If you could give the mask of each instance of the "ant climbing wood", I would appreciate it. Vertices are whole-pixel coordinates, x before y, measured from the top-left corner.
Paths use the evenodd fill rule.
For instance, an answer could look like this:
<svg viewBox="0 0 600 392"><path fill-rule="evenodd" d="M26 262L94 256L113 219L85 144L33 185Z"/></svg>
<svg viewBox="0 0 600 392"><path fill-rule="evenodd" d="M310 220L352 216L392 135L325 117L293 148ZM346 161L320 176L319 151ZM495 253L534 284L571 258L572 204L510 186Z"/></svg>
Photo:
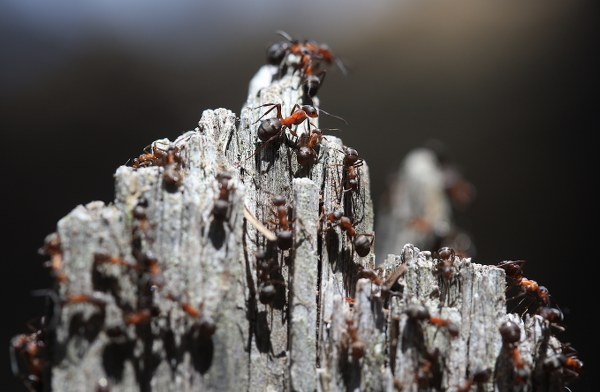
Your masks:
<svg viewBox="0 0 600 392"><path fill-rule="evenodd" d="M374 237L374 234L361 234L357 233L352 221L349 217L342 215L342 211L335 211L326 215L326 219L330 228L336 225L350 237L353 239L353 243L354 249L359 256L363 257L367 256L370 252Z"/></svg>

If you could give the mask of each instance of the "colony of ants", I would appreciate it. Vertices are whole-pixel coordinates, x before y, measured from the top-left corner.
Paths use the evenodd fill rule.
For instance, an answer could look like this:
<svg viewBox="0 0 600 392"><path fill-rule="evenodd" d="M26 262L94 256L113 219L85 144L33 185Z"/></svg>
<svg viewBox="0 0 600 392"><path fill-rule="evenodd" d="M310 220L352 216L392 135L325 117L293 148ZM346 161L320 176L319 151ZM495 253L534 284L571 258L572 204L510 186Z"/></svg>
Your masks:
<svg viewBox="0 0 600 392"><path fill-rule="evenodd" d="M267 52L267 62L279 68L280 77L290 65L300 76L304 103L294 105L288 116L283 116L281 103L264 104L255 109L268 108L258 119L257 137L264 144L283 141L295 151L298 164L303 167L309 167L318 161L320 145L325 137L322 130L313 127L309 120L318 117L320 112L327 113L313 105L313 100L323 83L328 67L335 62L345 74L345 67L326 45L309 40L296 40L283 32L278 33L286 39L270 46ZM164 291L166 283L158 260L142 250L142 244L149 225L146 214L147 205L142 202L134 207L132 214L135 222L132 235L132 262L120 257L100 252L94 253L94 270L100 270L105 265L115 266L135 276L140 285L141 298L133 309L123 305L123 326L147 326L154 320L163 316L154 299L157 294L177 304L183 313L192 320L204 337L211 337L216 331L216 322L203 312L203 303L195 306L181 296ZM273 196L273 220L268 222L275 226L274 235L268 236L269 230L257 221L253 223L272 243L255 254L259 299L262 304L271 304L276 297L278 285L285 284L280 278L280 266L275 254L274 243L281 252L293 249L293 210L284 196ZM517 294L509 300L520 300L516 306L524 309L523 313L537 314L545 321L547 331L564 332L562 311L550 305L549 290L523 275L523 261L502 261L497 266L505 271L509 288ZM31 333L18 335L11 340L10 353L13 372L22 379L27 388L33 391L40 390L49 358L47 351L49 324L46 319L40 328L33 328ZM167 191L176 192L183 183L185 166L178 145L155 143L132 161L131 168L138 170L154 166L162 168L162 184ZM338 227L352 242L354 251L362 258L370 254L374 234L358 233L353 218L338 210L321 213L321 221L328 231ZM504 348L512 362L515 386L526 382L532 374L518 351L522 332L517 324L507 320L499 329ZM583 365L572 346L564 343L561 352L543 359L543 370L549 373L561 372L565 380L570 381L580 376ZM231 173L222 173L216 176L217 192L211 214L218 223L229 220L232 207L232 195L235 190ZM403 312L410 323L419 326L424 322L444 330L451 339L459 335L459 327L450 320L433 316L427 308L421 305L410 305ZM360 168L363 163L356 149L344 146L342 187L341 192L358 192L360 185ZM55 233L48 236L39 252L50 258L47 264L58 286L69 281L63 269L63 258L59 236ZM382 296L401 295L394 287L407 268L401 266L383 281L381 272L360 268L356 278L366 278L381 289ZM356 361L364 357L367 346L359 337L357 322L347 318L341 347ZM435 253L437 263L434 268L447 288L456 275L456 253L450 248L442 248ZM422 388L429 386L434 368L440 359L439 349L425 351L419 359L414 381ZM95 294L67 294L59 306L90 304L103 313L107 305L106 298ZM457 390L464 392L488 382L492 369L475 370ZM393 369L399 337L399 317L392 317L390 361ZM106 330L107 336L122 336L124 331ZM298 135L297 126L307 123L307 132ZM99 381L106 390L106 378ZM264 119L272 111L276 112L275 116ZM296 57L296 62L289 62L290 55ZM295 137L295 142L289 139L286 132ZM354 302L353 298L346 298L351 306ZM400 388L395 378L394 385Z"/></svg>
<svg viewBox="0 0 600 392"><path fill-rule="evenodd" d="M546 339L552 335L556 337L556 333L564 332L565 328L562 324L564 317L562 311L551 304L549 290L535 281L525 277L523 270L524 260L505 260L496 265L505 271L507 284L507 293L512 296L506 300L510 304L519 301L514 305L510 305L512 308L511 312L518 311L522 317L527 314L540 316L544 323L543 327ZM577 352L567 343L560 343L562 347L561 352L543 360L543 376L550 377L558 375L565 383L571 382L579 377L582 371L583 363L577 356ZM518 325L508 320L499 328L505 347L509 348L513 354L512 359L515 371L515 383L518 384L527 382L532 370L527 368L518 351L518 344L520 340L520 329ZM538 380L534 382L542 382L537 375Z"/></svg>
<svg viewBox="0 0 600 392"><path fill-rule="evenodd" d="M105 329L105 333L113 339L124 341L135 339L126 328L133 327L146 334L154 320L164 317L157 302L157 296L172 302L199 327L205 337L211 337L217 326L210 317L204 314L202 303L197 306L168 290L160 261L145 250L150 226L147 215L148 202L142 201L132 209L131 258L99 251L93 254L93 279L100 294L66 293L58 307L90 305L103 317L109 303L107 298L112 295L123 314L122 327ZM282 105L278 103L262 105L255 109L266 108L258 120L257 137L264 144L284 142L295 151L298 165L308 169L318 161L321 145L325 137L322 129L317 129L309 122L321 113L330 114L313 105L313 99L321 88L328 67L335 63L345 73L345 66L326 45L309 40L294 39L285 33L278 33L286 39L269 47L267 62L279 67L279 78L289 65L300 75L303 104L295 104L288 116L282 115ZM273 196L273 218L266 224L274 226L273 232L245 210L245 216L268 240L267 250L256 254L259 301L266 305L273 303L278 287L282 283L275 250L288 251L294 247L294 227L293 208L284 196ZM13 370L32 391L42 389L42 377L49 359L46 351L48 324L28 334L17 335L10 344ZM173 143L156 142L144 149L142 154L130 162L131 169L138 171L153 167L158 168L163 188L170 193L179 191L185 176L185 164L181 155L182 147ZM221 173L216 176L217 193L210 213L216 223L227 223L230 218L235 189L232 173ZM359 233L351 217L336 214L326 214L330 230L337 226L352 242L353 249L361 258L369 255L373 242L373 234ZM40 252L49 257L47 264L57 284L66 287L68 279L63 267L63 257L59 235L55 233L48 236ZM362 163L355 149L344 147L342 192L359 191L359 169ZM125 303L119 296L119 289L110 286L114 281L109 273L126 275L138 285L138 298L135 304ZM361 357L365 345L358 338L356 326L349 321L347 326L350 352L357 358ZM307 131L299 135L296 131L300 124L307 124ZM99 381L99 389L108 390L106 378ZM264 118L274 111L276 116ZM288 132L294 139L288 138Z"/></svg>

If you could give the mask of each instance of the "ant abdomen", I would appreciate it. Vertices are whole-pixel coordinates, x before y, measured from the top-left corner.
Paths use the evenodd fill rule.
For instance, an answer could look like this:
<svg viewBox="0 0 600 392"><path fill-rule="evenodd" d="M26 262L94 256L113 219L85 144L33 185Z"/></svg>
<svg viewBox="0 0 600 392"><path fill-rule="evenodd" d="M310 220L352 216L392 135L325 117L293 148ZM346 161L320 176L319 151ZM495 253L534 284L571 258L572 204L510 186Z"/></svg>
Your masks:
<svg viewBox="0 0 600 392"><path fill-rule="evenodd" d="M292 231L288 230L279 230L276 232L277 240L277 244L280 250L289 250L293 245L293 235Z"/></svg>
<svg viewBox="0 0 600 392"><path fill-rule="evenodd" d="M277 118L270 118L262 121L257 131L257 136L261 141L265 142L271 139L277 135L281 131L282 127L280 120Z"/></svg>
<svg viewBox="0 0 600 392"><path fill-rule="evenodd" d="M371 247L371 241L366 235L360 234L359 233L354 240L354 245L356 253L361 257L365 257L366 256L370 253Z"/></svg>
<svg viewBox="0 0 600 392"><path fill-rule="evenodd" d="M270 283L268 283L261 286L259 292L259 299L262 304L266 305L272 303L276 295L276 289L274 285Z"/></svg>

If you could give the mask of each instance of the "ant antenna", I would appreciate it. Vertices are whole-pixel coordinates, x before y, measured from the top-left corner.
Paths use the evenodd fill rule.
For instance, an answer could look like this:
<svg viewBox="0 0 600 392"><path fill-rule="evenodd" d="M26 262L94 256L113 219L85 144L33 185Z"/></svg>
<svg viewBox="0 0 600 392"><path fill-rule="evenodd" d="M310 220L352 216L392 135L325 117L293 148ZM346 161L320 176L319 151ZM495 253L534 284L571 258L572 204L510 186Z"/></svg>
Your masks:
<svg viewBox="0 0 600 392"><path fill-rule="evenodd" d="M349 125L349 123L343 118L339 116L329 113L324 110L320 108L317 108L318 111L323 113L331 117L336 118L342 121L347 125Z"/></svg>
<svg viewBox="0 0 600 392"><path fill-rule="evenodd" d="M278 35L279 35L290 42L293 43L297 42L297 40L294 40L289 34L284 31L280 30L278 30L274 33Z"/></svg>

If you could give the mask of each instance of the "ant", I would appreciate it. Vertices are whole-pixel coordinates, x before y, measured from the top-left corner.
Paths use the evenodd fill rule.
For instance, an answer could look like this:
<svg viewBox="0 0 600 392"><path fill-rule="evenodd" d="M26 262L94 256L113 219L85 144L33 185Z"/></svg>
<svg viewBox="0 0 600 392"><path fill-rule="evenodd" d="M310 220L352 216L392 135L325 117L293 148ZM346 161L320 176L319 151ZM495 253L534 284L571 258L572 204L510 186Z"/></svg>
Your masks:
<svg viewBox="0 0 600 392"><path fill-rule="evenodd" d="M30 334L21 334L11 338L10 347L11 368L14 375L21 378L28 390L33 391L42 391L42 374L46 365L44 358L46 345L44 341L43 331L39 330Z"/></svg>
<svg viewBox="0 0 600 392"><path fill-rule="evenodd" d="M357 191L359 186L359 175L358 168L362 166L364 163L362 159L359 159L359 155L356 149L348 147L344 147L344 158L343 162L345 178L344 179L344 191Z"/></svg>
<svg viewBox="0 0 600 392"><path fill-rule="evenodd" d="M516 373L515 383L518 384L524 383L529 377L529 372L521 356L518 348L518 344L521 338L521 331L519 326L515 323L511 321L506 321L498 328L502 338L503 347L510 352L512 360Z"/></svg>
<svg viewBox="0 0 600 392"><path fill-rule="evenodd" d="M180 148L174 145L170 145L165 149L158 147L157 143L153 143L151 151L148 151L148 147L144 148L145 153L133 160L132 167L135 169L152 166L160 166L164 167L163 176L163 183L166 189L172 192L179 188L183 180L183 177L180 171L183 166L183 162L180 154Z"/></svg>
<svg viewBox="0 0 600 392"><path fill-rule="evenodd" d="M165 284L165 280L158 262L156 258L144 255L140 257L139 264L131 264L121 258L112 256L99 252L94 254L94 265L105 263L122 266L130 270L137 272L144 272L147 276L147 280L151 288L162 288Z"/></svg>
<svg viewBox="0 0 600 392"><path fill-rule="evenodd" d="M493 371L489 368L481 370L475 371L466 381L462 386L457 389L457 392L470 392L472 385L476 385L480 387L489 381L492 372Z"/></svg>
<svg viewBox="0 0 600 392"><path fill-rule="evenodd" d="M501 268L505 271L507 280L510 278L511 286L519 288L520 293L509 299L517 299L521 297L525 297L516 305L518 306L529 296L533 296L533 299L538 302L538 308L541 306L549 306L549 299L550 295L547 288L538 284L536 281L525 278L523 274L522 265L526 262L523 260L519 260L515 261L503 261L497 264L497 267ZM525 310L526 313L529 309L528 307Z"/></svg>
<svg viewBox="0 0 600 392"><path fill-rule="evenodd" d="M152 307L145 309L140 310L132 313L130 313L124 316L124 323L127 325L141 325L148 324L151 320L159 315L160 311L158 307L152 305Z"/></svg>
<svg viewBox="0 0 600 392"><path fill-rule="evenodd" d="M565 327L560 324L563 322L564 317L562 312L559 309L551 307L543 306L537 309L536 313L544 319L548 323L548 327L557 331L561 332L565 332Z"/></svg>
<svg viewBox="0 0 600 392"><path fill-rule="evenodd" d="M419 366L416 371L415 378L417 383L420 388L427 388L431 387L430 383L431 383L434 377L434 372L439 365L440 350L437 348L426 350L423 356L419 358Z"/></svg>
<svg viewBox="0 0 600 392"><path fill-rule="evenodd" d="M456 269L454 264L456 260L456 254L453 248L446 247L442 247L435 253L437 260L437 264L435 265L435 269L438 274L440 274L445 285L445 293L449 301L450 284L456 272Z"/></svg>
<svg viewBox="0 0 600 392"><path fill-rule="evenodd" d="M425 306L417 305L409 305L404 311L404 312L410 320L419 321L426 321L435 326L440 327L446 328L449 335L453 338L457 338L460 332L458 325L451 321L437 317L431 316L429 312Z"/></svg>
<svg viewBox="0 0 600 392"><path fill-rule="evenodd" d="M48 235L45 239L44 244L38 251L39 254L49 256L51 259L44 264L48 267L52 270L52 273L58 283L62 283L68 280L66 275L63 271L63 257L61 247L61 241L59 236L56 232Z"/></svg>
<svg viewBox="0 0 600 392"><path fill-rule="evenodd" d="M279 249L284 250L289 250L293 245L293 235L292 226L289 217L292 209L287 204L286 199L283 195L278 195L273 198L272 202L275 207L274 215L275 215L278 221L272 222L278 226L275 232Z"/></svg>
<svg viewBox="0 0 600 392"><path fill-rule="evenodd" d="M222 173L217 175L217 179L219 186L219 193L213 207L212 212L214 218L219 221L225 221L229 215L230 210L231 206L231 193L233 188L230 182L232 178L231 174L227 173Z"/></svg>
<svg viewBox="0 0 600 392"><path fill-rule="evenodd" d="M301 71L303 76L310 75L314 69L318 68L322 60L328 67L335 61L337 65L345 76L347 72L342 61L334 55L330 48L325 43L318 43L313 40L306 40L302 41L293 38L288 34L282 31L277 31L276 33L286 39L290 43L282 42L271 46L268 51L268 61L273 63L279 60L282 62L287 54L293 54L300 57L300 61Z"/></svg>
<svg viewBox="0 0 600 392"><path fill-rule="evenodd" d="M353 359L357 360L361 359L364 355L366 350L366 344L361 341L358 335L358 329L354 320L350 319L346 319L346 334L342 339L342 344L345 351L349 349Z"/></svg>
<svg viewBox="0 0 600 392"><path fill-rule="evenodd" d="M270 248L269 250L259 250L256 254L257 268L257 280L259 287L259 299L261 303L265 305L270 304L274 301L277 294L277 290L274 284L281 284L272 275L277 272L279 266L276 259L272 255Z"/></svg>
<svg viewBox="0 0 600 392"><path fill-rule="evenodd" d="M258 108L272 106L255 122L258 122L275 108L278 116L263 120L260 124L257 133L259 139L264 142L268 142L284 135L284 129L288 129L293 136L297 137L297 133L291 127L294 125L298 126L299 125L309 118L317 118L319 112L313 105L303 105L295 104L292 108L289 117L283 117L281 113L281 104L268 103L257 107Z"/></svg>
<svg viewBox="0 0 600 392"><path fill-rule="evenodd" d="M199 329L201 335L207 338L211 337L215 333L217 326L213 319L203 314L204 302L201 302L198 307L193 306L192 304L188 302L182 301L180 297L169 293L168 298L175 302L179 304L184 313L186 313L189 317L193 319L195 324Z"/></svg>
<svg viewBox="0 0 600 392"><path fill-rule="evenodd" d="M308 166L314 163L317 159L317 150L319 147L321 142L324 137L320 129L312 129L308 134L304 134L300 137L300 141L297 154L297 160L299 165L304 166Z"/></svg>
<svg viewBox="0 0 600 392"><path fill-rule="evenodd" d="M164 161L163 182L164 185L167 190L173 192L179 188L183 181L183 177L181 173L181 169L183 166L183 162L181 157L179 153L180 149L174 145L170 145L167 150L167 154Z"/></svg>
<svg viewBox="0 0 600 392"><path fill-rule="evenodd" d="M546 371L554 371L562 369L563 375L567 377L567 382L569 382L580 377L583 367L583 362L579 359L578 359L576 350L569 343L563 344L561 353L548 358L544 360L543 365Z"/></svg>
<svg viewBox="0 0 600 392"><path fill-rule="evenodd" d="M326 218L329 226L338 225L349 237L353 238L353 244L355 252L361 257L366 257L370 252L374 238L374 234L358 234L356 231L350 218L343 216L341 211L337 210L326 215ZM368 237L371 237L370 241Z"/></svg>
<svg viewBox="0 0 600 392"><path fill-rule="evenodd" d="M299 165L305 167L313 164L317 160L319 148L323 139L326 139L321 129L309 129L309 132L301 135L299 141L294 148L297 149L297 160ZM329 131L340 130L336 128L326 128Z"/></svg>

